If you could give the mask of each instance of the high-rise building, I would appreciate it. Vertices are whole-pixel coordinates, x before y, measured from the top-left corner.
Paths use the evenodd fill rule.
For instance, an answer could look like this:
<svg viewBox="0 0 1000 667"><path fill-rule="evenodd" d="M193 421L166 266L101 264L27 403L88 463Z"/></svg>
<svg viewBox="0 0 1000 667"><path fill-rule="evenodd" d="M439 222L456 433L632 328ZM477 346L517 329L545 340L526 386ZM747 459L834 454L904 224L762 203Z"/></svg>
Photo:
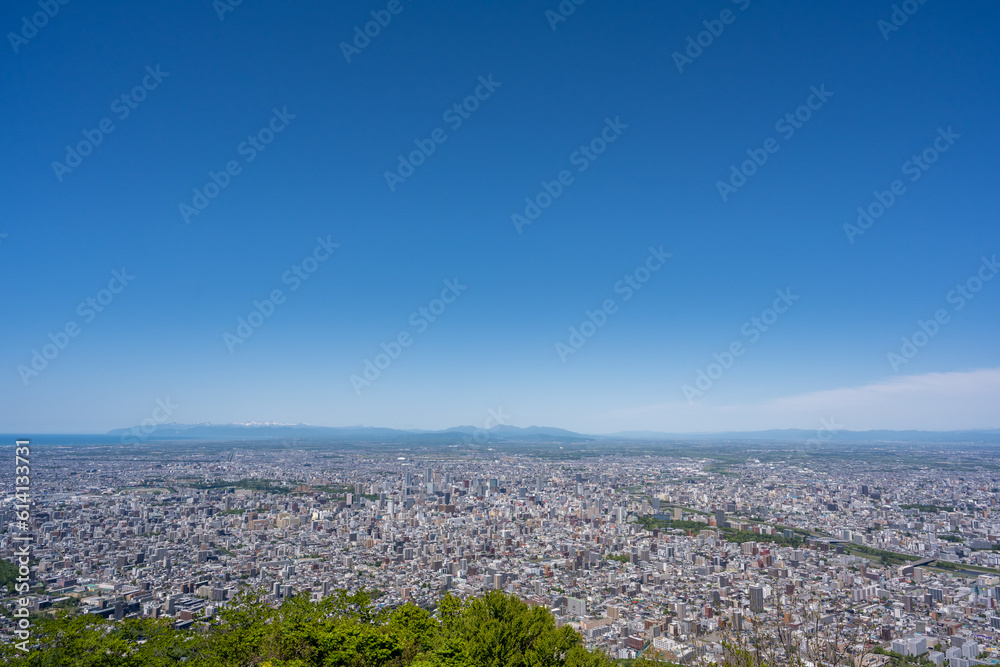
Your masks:
<svg viewBox="0 0 1000 667"><path fill-rule="evenodd" d="M749 590L750 594L750 606L753 611L758 612L764 610L764 591L763 587L757 586L751 586Z"/></svg>

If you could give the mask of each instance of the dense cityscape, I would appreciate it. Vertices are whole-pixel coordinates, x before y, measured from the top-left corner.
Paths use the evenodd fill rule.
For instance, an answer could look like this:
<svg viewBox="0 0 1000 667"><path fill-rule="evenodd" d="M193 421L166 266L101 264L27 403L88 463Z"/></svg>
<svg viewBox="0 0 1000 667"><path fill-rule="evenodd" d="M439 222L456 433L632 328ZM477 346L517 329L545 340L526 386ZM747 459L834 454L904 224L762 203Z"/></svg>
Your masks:
<svg viewBox="0 0 1000 667"><path fill-rule="evenodd" d="M29 608L36 614L89 614L117 622L136 617L171 618L176 628L193 632L217 622L217 614L247 589L263 590L271 604L304 593L316 601L340 589L370 591L380 609L411 603L433 611L444 596L475 597L496 589L552 611L556 622L580 632L586 645L618 660L652 655L685 665L720 662L726 636L766 624L803 647L822 637L826 651L841 651L865 667L916 656L940 667L1000 664L1000 477L995 450L957 445L796 448L791 446L730 445L713 450L650 443L578 450L569 444L413 446L385 445L348 446L276 442L249 444L52 445L34 449L31 519L19 530L12 485L3 496L0 558L13 563L21 532L33 536ZM14 642L16 593L4 597L3 639Z"/></svg>

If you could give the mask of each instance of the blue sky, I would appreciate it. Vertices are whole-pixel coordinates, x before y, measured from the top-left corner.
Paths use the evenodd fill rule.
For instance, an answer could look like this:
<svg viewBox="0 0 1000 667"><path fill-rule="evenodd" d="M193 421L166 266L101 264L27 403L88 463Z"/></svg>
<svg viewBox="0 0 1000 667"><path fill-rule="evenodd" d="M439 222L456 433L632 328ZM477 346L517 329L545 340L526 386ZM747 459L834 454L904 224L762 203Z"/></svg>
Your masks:
<svg viewBox="0 0 1000 667"><path fill-rule="evenodd" d="M244 421L435 428L485 422L498 407L513 425L545 424L590 432L648 429L676 432L815 426L832 418L842 428L998 428L1000 287L991 261L1000 248L995 202L999 160L1000 8L990 2L909 4L905 23L890 3L848 2L807 6L751 0L684 3L563 2L564 21L553 19L560 3L305 2L279 6L247 0L225 12L208 0L164 7L71 1L48 18L36 2L16 0L0 12L6 44L0 46L4 212L0 231L0 280L6 286L0 340L0 432L95 432L139 423L169 398L171 422ZM547 204L545 182L555 198L530 224L518 223L530 199ZM850 231L861 207L876 212L893 200L867 229ZM77 163L66 146L86 151L102 126L114 128ZM262 301L281 291L269 317L250 315ZM398 160L423 146L412 175ZM239 334L239 317L261 323Z"/></svg>

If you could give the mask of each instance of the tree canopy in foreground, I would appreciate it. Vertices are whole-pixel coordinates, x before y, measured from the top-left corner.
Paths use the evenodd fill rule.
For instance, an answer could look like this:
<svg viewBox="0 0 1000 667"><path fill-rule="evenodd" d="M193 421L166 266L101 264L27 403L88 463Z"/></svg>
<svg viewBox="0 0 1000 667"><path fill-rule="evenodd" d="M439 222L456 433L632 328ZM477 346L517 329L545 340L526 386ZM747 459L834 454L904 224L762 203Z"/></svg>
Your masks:
<svg viewBox="0 0 1000 667"><path fill-rule="evenodd" d="M319 601L310 601L305 594L286 599L276 607L252 593L221 610L205 631L174 629L171 619L128 619L117 623L89 615L65 615L59 618L34 618L28 654L7 645L0 647L0 656L5 664L28 667L157 667L182 664L186 667L373 667L377 666L518 667L602 667L613 664L602 652L586 650L579 634L569 627L557 628L549 610L526 604L516 597L497 591L466 601L446 595L433 614L411 603L391 610L376 610L368 594L340 591Z"/></svg>

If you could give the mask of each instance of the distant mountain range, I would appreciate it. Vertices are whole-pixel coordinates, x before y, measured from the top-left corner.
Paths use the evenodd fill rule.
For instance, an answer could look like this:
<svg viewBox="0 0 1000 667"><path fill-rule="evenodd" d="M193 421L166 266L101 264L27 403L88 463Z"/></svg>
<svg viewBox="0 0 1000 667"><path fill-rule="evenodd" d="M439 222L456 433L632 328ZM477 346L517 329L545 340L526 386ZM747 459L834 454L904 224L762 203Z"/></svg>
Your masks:
<svg viewBox="0 0 1000 667"><path fill-rule="evenodd" d="M149 435L152 440L256 440L282 439L414 443L528 442L545 443L610 441L749 441L847 443L882 442L1000 443L1000 429L953 431L878 430L862 431L816 431L792 429L738 432L701 433L670 433L646 431L632 431L601 435L582 434L558 428L533 426L519 427L502 425L486 429L469 426L459 426L443 430L409 430L362 426L334 427L266 422L226 424L161 424ZM141 426L108 431L111 437L143 432Z"/></svg>
<svg viewBox="0 0 1000 667"><path fill-rule="evenodd" d="M301 424L284 424L268 422L221 424L204 423L191 425L171 423L159 425L149 439L229 440L234 439L287 439L382 442L443 442L452 443L476 441L486 442L511 441L534 442L566 442L595 440L595 436L582 435L562 429L532 426L524 428L509 426L496 426L490 429L484 429L471 426L459 426L444 430L433 431L413 429L409 430L364 426L330 427ZM107 435L120 436L143 431L140 427L110 430Z"/></svg>

